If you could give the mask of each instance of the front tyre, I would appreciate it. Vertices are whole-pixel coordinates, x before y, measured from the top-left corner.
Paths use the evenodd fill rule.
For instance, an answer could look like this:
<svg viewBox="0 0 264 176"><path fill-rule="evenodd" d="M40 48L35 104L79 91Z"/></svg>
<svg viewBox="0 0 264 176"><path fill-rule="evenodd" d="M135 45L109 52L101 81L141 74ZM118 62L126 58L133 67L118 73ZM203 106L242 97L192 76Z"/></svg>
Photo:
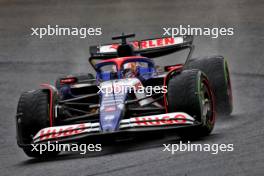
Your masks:
<svg viewBox="0 0 264 176"><path fill-rule="evenodd" d="M23 93L20 98L18 103L16 120L17 130L17 137L18 143L22 148L27 156L32 157L38 157L36 158L54 156L58 154L60 152L55 151L51 152L45 151L45 152L41 154L37 151L32 151L32 146L29 144L32 144L34 135L40 130L46 127L49 127L49 97L49 93L44 90L38 90L34 91L31 91Z"/></svg>
<svg viewBox="0 0 264 176"><path fill-rule="evenodd" d="M170 79L168 85L168 92L167 96L168 104L168 112L184 112L195 118L200 124L200 125L194 128L190 132L179 134L183 137L200 137L209 135L213 129L215 122L215 110L214 99L213 94L210 88L209 82L205 74L199 70L185 70Z"/></svg>

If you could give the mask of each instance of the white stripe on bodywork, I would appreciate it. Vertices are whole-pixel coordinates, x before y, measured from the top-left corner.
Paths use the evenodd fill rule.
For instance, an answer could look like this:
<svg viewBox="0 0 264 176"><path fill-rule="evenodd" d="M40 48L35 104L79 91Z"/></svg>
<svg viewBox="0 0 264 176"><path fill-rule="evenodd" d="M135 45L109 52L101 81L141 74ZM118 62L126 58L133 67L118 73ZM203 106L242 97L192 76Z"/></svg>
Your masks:
<svg viewBox="0 0 264 176"><path fill-rule="evenodd" d="M185 113L181 112L174 112L176 113L171 113L155 115L147 116L137 117L126 119L121 120L120 125L120 129L139 127L156 126L162 126L183 125L194 124L195 119L189 115ZM88 133L96 133L100 132L100 124L98 123L81 123L83 124L65 125L63 126L49 127L42 129L35 135L33 139L34 143L43 141L48 140L52 140L61 138L65 137L74 136L81 134Z"/></svg>

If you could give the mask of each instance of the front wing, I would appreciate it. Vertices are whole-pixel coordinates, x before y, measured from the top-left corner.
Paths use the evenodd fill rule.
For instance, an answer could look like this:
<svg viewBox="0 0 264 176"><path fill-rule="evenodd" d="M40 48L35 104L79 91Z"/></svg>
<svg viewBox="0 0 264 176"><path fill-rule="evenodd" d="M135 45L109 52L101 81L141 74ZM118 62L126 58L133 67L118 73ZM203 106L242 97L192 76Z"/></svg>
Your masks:
<svg viewBox="0 0 264 176"><path fill-rule="evenodd" d="M94 123L85 123L69 125L49 127L42 129L34 136L33 141L35 143L45 142L50 141L50 142L54 141L73 141L87 137L91 136L108 135L125 132L136 132L158 130L162 130L193 126L195 126L199 124L194 118L187 114L182 112L176 112L172 113L169 113L156 115L137 117L130 118L121 120L120 123L119 130L114 132L102 132L100 128L100 122Z"/></svg>

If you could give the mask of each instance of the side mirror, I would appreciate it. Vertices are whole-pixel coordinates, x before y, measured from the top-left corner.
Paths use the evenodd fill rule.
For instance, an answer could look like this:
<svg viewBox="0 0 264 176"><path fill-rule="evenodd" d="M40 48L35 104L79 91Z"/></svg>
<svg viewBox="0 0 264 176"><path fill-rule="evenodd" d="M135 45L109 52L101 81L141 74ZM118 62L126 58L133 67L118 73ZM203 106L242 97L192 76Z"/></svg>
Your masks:
<svg viewBox="0 0 264 176"><path fill-rule="evenodd" d="M183 64L175 64L177 65L173 65L165 66L164 69L167 73L168 72L172 70L179 69L183 67Z"/></svg>

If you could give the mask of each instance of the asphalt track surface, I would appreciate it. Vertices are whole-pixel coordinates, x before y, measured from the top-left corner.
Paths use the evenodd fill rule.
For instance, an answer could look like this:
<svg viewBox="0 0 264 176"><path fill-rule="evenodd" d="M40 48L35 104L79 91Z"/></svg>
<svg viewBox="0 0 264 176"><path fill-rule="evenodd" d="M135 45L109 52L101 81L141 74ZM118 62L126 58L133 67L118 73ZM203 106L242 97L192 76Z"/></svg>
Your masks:
<svg viewBox="0 0 264 176"><path fill-rule="evenodd" d="M80 0L72 1L65 0L57 1L13 1L1 0L0 5L0 107L1 112L0 135L1 146L0 151L0 175L85 175L190 175L264 175L264 169L264 105L263 101L264 95L264 52L263 48L264 40L263 1L237 0L170 1L144 1L140 0L128 1L117 0L97 1L93 0L89 1ZM41 161L28 158L16 145L14 117L16 113L16 105L21 92L35 88L41 83L54 81L57 76L69 73L92 72L87 60L89 53L89 45L106 42L110 42L111 36L125 32L136 32L139 39L161 36L163 32L162 27L176 26L181 24L202 27L234 27L234 36L224 36L214 39L207 37L196 37L194 43L197 47L193 56L202 56L220 54L227 58L230 66L235 106L232 115L227 117L218 117L215 128L211 136L192 143L210 144L219 143L234 143L234 152L220 152L216 155L206 152L179 152L173 155L167 152L162 152L164 143L177 143L177 137L168 137L142 141L117 144L103 148L103 152L84 155L65 153L55 159ZM104 35L81 39L77 37L47 37L43 39L30 36L30 28L43 26L48 24L57 25L88 27L102 27Z"/></svg>

